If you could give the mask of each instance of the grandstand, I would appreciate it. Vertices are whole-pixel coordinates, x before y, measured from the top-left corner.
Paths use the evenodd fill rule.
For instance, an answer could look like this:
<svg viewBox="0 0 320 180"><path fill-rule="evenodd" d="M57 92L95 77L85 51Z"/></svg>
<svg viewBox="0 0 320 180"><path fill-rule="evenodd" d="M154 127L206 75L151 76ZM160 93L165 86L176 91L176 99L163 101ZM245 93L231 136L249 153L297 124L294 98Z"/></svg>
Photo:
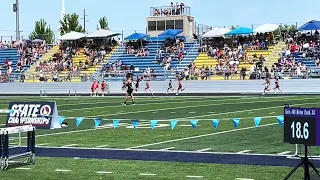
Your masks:
<svg viewBox="0 0 320 180"><path fill-rule="evenodd" d="M16 69L16 65L18 61L18 50L16 49L0 49L0 64L3 65L5 63L6 59L7 59L12 62L12 65L13 73ZM1 71L2 73L6 73L7 71L7 69L2 68Z"/></svg>
<svg viewBox="0 0 320 180"><path fill-rule="evenodd" d="M111 63L115 63L119 60L125 65L129 66L133 65L136 69L132 73L139 76L143 75L142 74L146 69L148 66L152 71L152 69L156 71L157 79L164 79L166 72L164 71L164 67L157 62L155 56L156 58L157 51L161 46L164 40L163 38L151 37L150 37L146 46L149 50L149 56L143 57L137 57L134 55L127 54L125 51L125 47L121 47L119 50L117 55L110 57L112 58L108 61L109 65ZM197 57L198 53L199 43L194 43L189 42L185 43L185 58L179 63L177 59L173 59L170 68L178 71L185 68L191 63L193 62L196 57ZM166 56L165 52L163 56ZM114 79L117 78L116 76ZM109 78L111 81L112 79Z"/></svg>

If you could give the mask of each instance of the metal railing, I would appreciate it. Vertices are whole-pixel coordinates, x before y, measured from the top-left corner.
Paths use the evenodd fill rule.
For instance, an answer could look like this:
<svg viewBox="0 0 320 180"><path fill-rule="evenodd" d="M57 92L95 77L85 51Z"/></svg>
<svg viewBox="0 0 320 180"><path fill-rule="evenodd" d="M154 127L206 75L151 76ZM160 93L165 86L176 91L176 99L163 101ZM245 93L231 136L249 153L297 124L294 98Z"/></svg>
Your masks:
<svg viewBox="0 0 320 180"><path fill-rule="evenodd" d="M190 53L194 51L192 50L196 47L195 46L199 45L197 41L195 41L193 45L190 47L186 53L186 58L189 58ZM184 58L182 61L177 64L173 67L174 70L178 70L179 66L184 60Z"/></svg>
<svg viewBox="0 0 320 180"><path fill-rule="evenodd" d="M116 70L118 71L100 72L90 75L83 73L78 73L70 75L60 73L58 76L58 81L54 82L80 82L103 81L121 81L125 79L129 76L136 78L137 76L145 78L143 79L156 80L177 79L181 77L181 71L175 71L171 70L160 72L153 74L151 73L147 75L144 74L143 71L121 70ZM246 72L245 77L246 80L251 79L263 79L267 76L273 78L278 77L281 79L301 79L316 78L320 78L320 68L314 67L301 72L300 74L297 74L295 70L284 70L281 72L268 73L264 72L257 72L257 71L250 73ZM209 70L201 71L204 73L199 73L197 74L189 70L189 75L184 79L189 80L208 80L213 79L238 80L243 78L242 72L240 70L236 71L222 70ZM0 83L15 82L40 82L40 73L23 74L25 73L13 73L9 76L2 74L0 76ZM53 82L53 78L52 74L44 74L44 82Z"/></svg>
<svg viewBox="0 0 320 180"><path fill-rule="evenodd" d="M180 5L180 3L177 8L172 6L168 6L152 7L150 9L150 16L180 16L184 15L189 16L191 15L191 8L187 6L182 6L182 10ZM175 6L177 5L175 4L174 4Z"/></svg>

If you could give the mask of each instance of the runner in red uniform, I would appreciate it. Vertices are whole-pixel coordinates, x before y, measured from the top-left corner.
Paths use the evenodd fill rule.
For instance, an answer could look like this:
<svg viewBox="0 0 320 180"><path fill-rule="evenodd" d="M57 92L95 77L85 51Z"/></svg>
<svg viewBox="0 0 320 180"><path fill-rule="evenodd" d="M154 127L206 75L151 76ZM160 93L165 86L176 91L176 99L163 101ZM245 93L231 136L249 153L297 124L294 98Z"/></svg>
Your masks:
<svg viewBox="0 0 320 180"><path fill-rule="evenodd" d="M179 95L179 91L181 91L181 92L185 90L186 89L182 87L182 79L179 79L177 92L176 95Z"/></svg>
<svg viewBox="0 0 320 180"><path fill-rule="evenodd" d="M102 95L103 97L105 95L106 85L105 81L102 81L101 85L101 89Z"/></svg>
<svg viewBox="0 0 320 180"><path fill-rule="evenodd" d="M91 86L91 96L93 96L95 92L95 87L96 81L93 81L92 85Z"/></svg>
<svg viewBox="0 0 320 180"><path fill-rule="evenodd" d="M273 89L276 94L278 92L276 91L277 89L284 94L283 90L281 88L280 90L279 80L280 79L276 78L275 83L275 88Z"/></svg>
<svg viewBox="0 0 320 180"><path fill-rule="evenodd" d="M150 88L149 80L146 81L146 86L145 91L148 92L149 91L153 96L153 93Z"/></svg>
<svg viewBox="0 0 320 180"><path fill-rule="evenodd" d="M98 92L100 84L99 82L96 82L95 87L95 96L98 96Z"/></svg>

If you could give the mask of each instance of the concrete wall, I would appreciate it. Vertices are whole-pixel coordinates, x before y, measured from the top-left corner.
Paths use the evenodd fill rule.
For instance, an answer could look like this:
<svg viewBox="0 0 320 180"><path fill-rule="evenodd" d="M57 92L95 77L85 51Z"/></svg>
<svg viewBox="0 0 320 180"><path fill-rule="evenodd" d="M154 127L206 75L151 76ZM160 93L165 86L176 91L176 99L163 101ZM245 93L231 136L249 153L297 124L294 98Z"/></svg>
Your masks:
<svg viewBox="0 0 320 180"><path fill-rule="evenodd" d="M193 94L198 93L211 94L232 93L236 94L257 93L261 94L264 88L263 83L265 82L262 80L248 80L244 81L236 80L230 80L228 81L183 81L183 86L187 89L181 94ZM83 82L81 83L0 83L0 95L39 95L40 89L45 89L49 95L58 94L56 95L68 94L70 89L75 89L77 92L77 94L86 94L90 93L91 82ZM320 93L320 79L306 79L304 80L300 79L295 80L280 80L280 87L284 90L286 94L295 93L309 94ZM151 88L154 93L165 93L168 85L168 81L154 81L150 82ZM110 92L113 94L123 94L121 89L122 85L122 82L110 82ZM145 83L141 81L139 92L144 93ZM175 80L173 83L174 88L177 88L177 83ZM273 80L271 83L271 88L275 87Z"/></svg>

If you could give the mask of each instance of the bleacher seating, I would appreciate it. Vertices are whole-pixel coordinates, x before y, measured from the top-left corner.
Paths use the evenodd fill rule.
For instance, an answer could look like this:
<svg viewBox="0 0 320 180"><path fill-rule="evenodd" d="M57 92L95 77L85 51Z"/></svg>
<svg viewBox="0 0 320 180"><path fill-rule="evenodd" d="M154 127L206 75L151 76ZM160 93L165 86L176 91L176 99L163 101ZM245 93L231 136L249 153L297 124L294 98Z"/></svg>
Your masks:
<svg viewBox="0 0 320 180"><path fill-rule="evenodd" d="M146 46L149 50L149 56L143 57L137 57L134 55L130 55L125 52L125 48L124 46L120 48L119 47L118 53L111 57L109 61L108 62L109 64L114 62L115 64L119 59L125 65L129 66L132 64L134 67L139 69L139 71L137 71L133 72L133 74L141 76L144 70L148 67L152 70L153 69L156 71L157 79L163 79L165 74L163 66L157 63L155 59L157 51L161 46L161 45L165 39L164 38L150 37L149 39L148 37L148 42ZM199 44L195 43L190 43L186 42L185 45L184 52L184 58L179 65L179 63L177 59L173 59L170 68L173 68L175 70L180 70L187 67L190 63L192 63L199 53L198 52Z"/></svg>
<svg viewBox="0 0 320 180"><path fill-rule="evenodd" d="M0 49L0 64L2 65L4 64L6 59L8 58L12 63L12 67L13 73L16 69L16 65L18 61L18 53L17 49ZM8 70L5 69L1 69L1 72L4 73Z"/></svg>

